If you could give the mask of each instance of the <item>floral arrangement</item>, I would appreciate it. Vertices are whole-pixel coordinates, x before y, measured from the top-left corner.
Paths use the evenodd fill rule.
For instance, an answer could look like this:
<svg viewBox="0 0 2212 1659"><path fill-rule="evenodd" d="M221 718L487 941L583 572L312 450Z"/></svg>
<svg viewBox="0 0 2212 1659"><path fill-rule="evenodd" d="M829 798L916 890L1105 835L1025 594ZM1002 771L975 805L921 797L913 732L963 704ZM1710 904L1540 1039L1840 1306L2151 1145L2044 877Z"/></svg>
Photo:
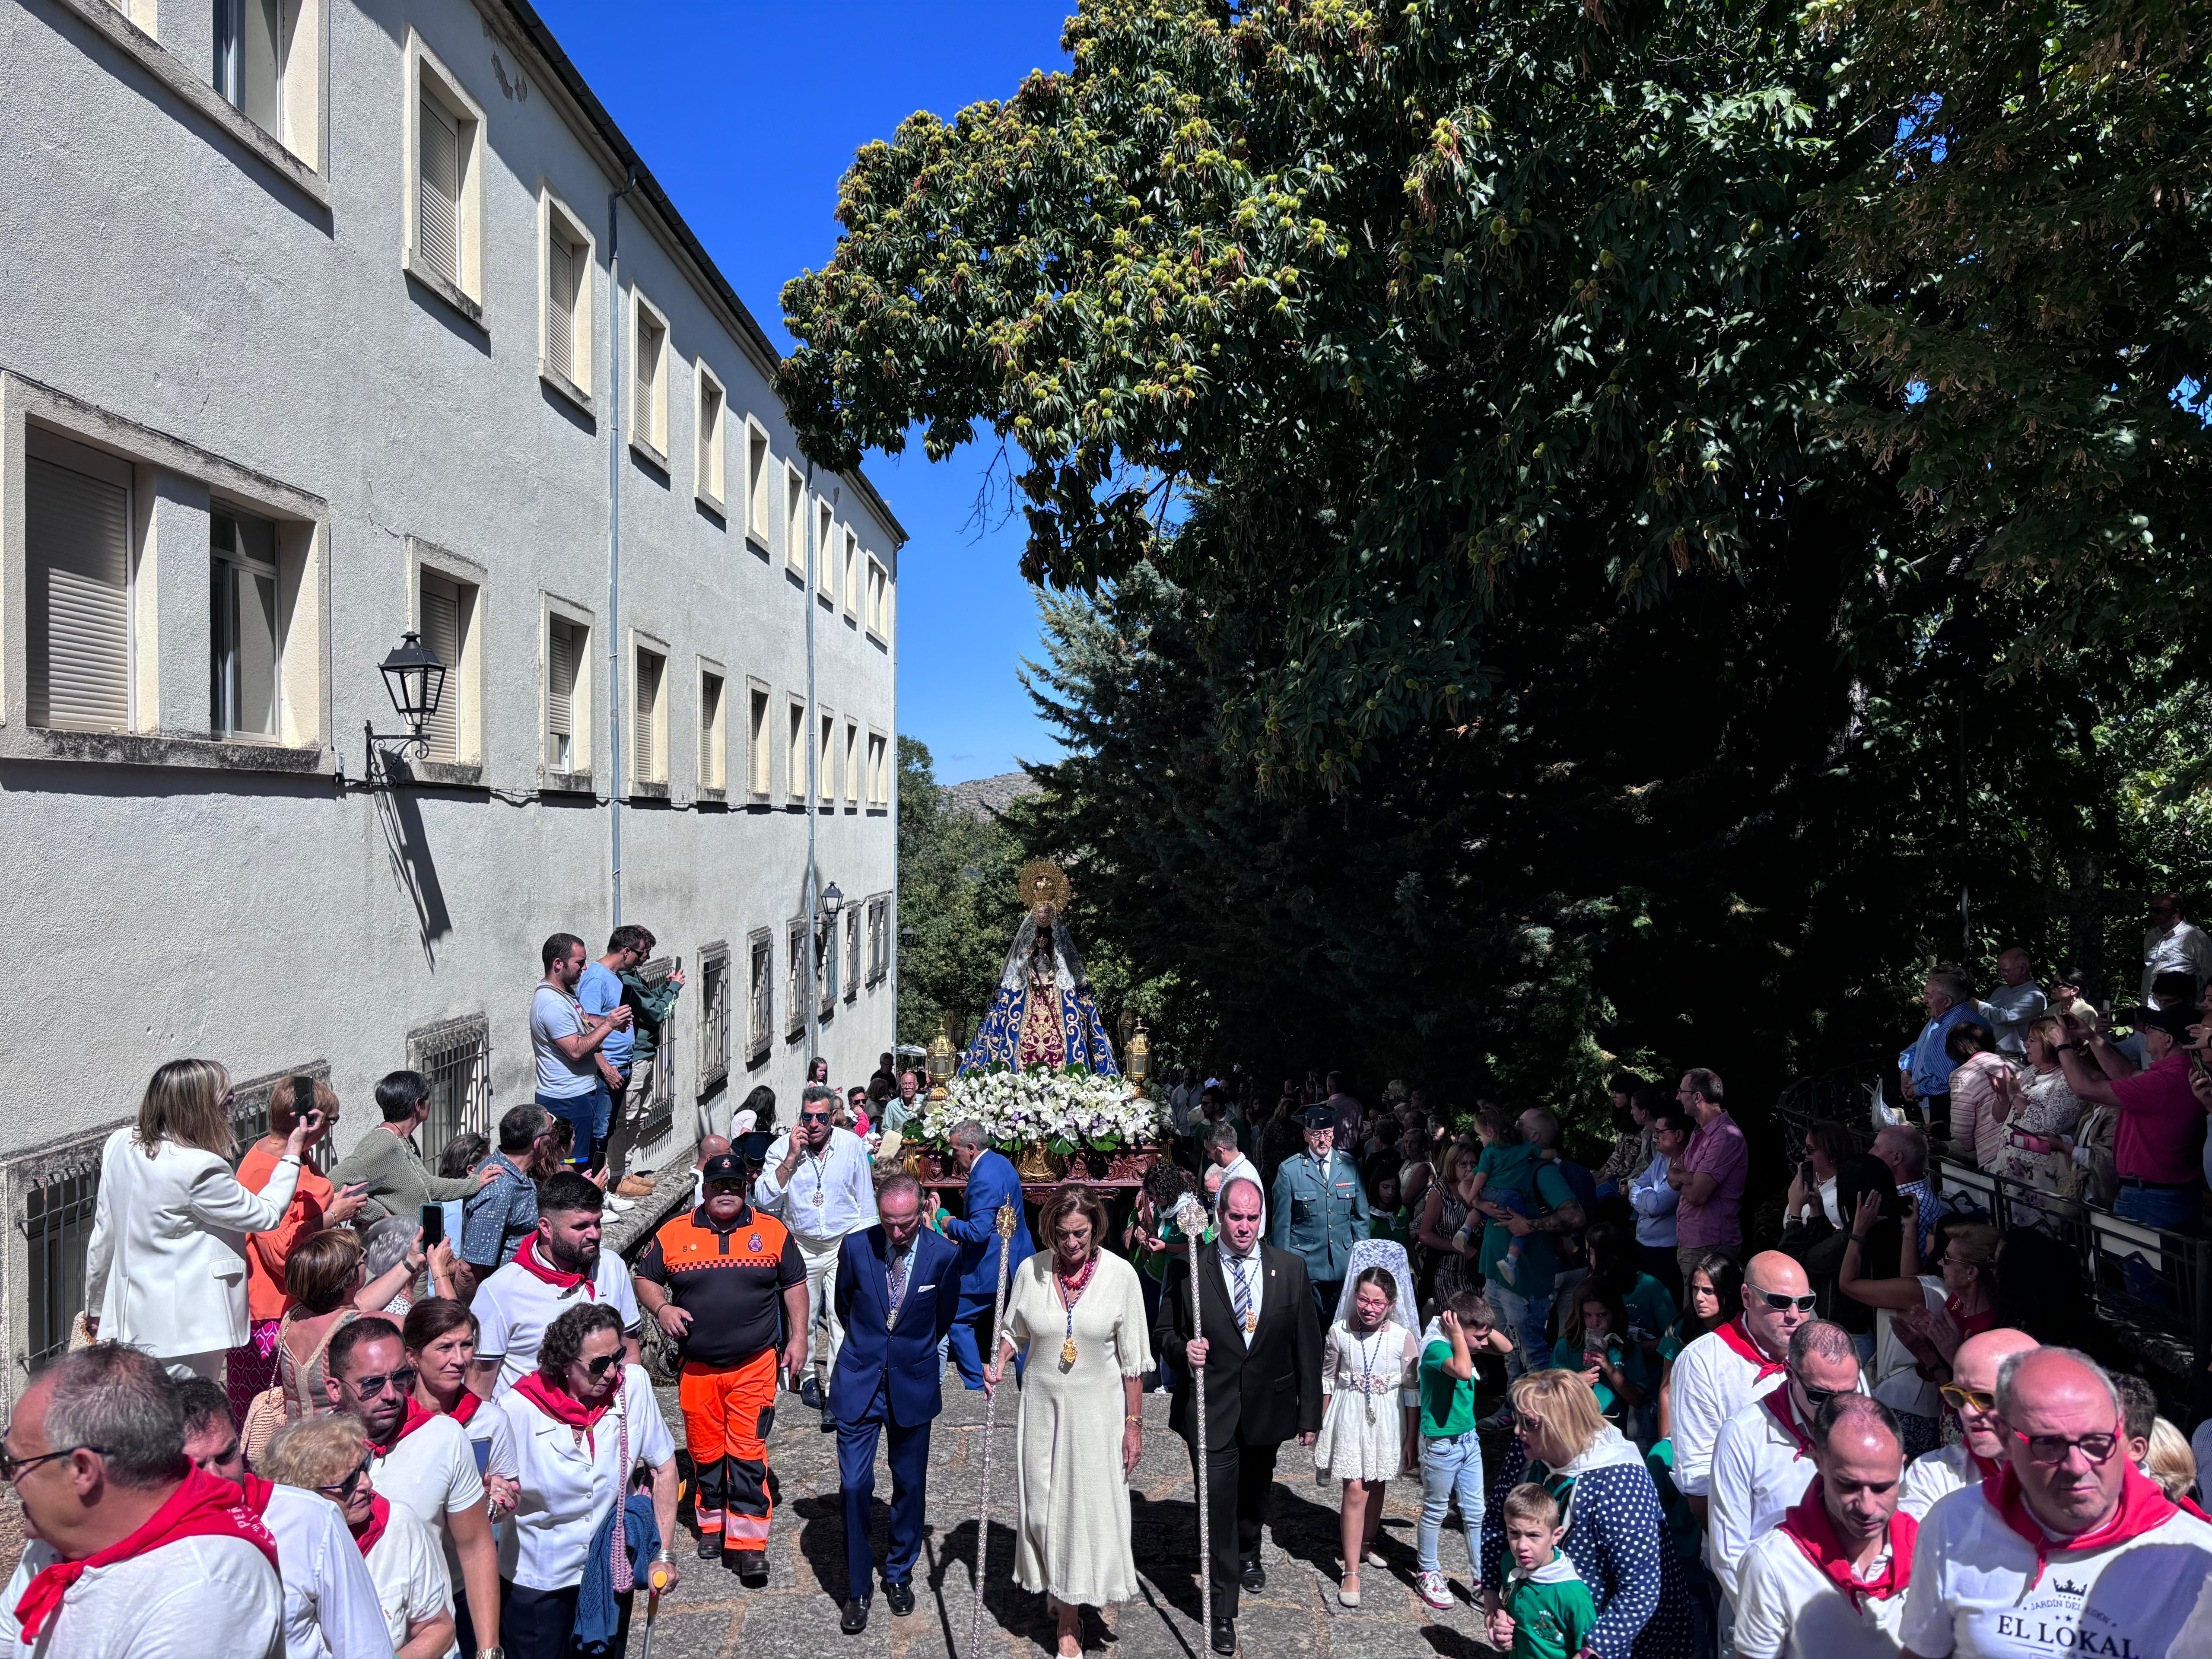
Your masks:
<svg viewBox="0 0 2212 1659"><path fill-rule="evenodd" d="M1059 1157L1083 1150L1112 1153L1158 1138L1163 1125L1157 1103L1135 1095L1125 1078L1095 1073L1081 1065L1056 1069L1039 1063L1018 1071L1001 1062L956 1077L948 1085L948 1099L926 1106L917 1122L918 1139L925 1144L944 1146L956 1126L971 1119L981 1124L994 1147L1002 1151L1038 1144Z"/></svg>

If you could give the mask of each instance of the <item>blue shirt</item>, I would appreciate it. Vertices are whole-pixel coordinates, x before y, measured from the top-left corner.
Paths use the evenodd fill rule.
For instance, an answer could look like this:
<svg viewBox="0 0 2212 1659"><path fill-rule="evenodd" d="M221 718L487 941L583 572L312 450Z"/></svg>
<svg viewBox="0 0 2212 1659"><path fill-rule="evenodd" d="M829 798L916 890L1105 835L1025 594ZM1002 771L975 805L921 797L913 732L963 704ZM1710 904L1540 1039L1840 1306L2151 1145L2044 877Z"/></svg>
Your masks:
<svg viewBox="0 0 2212 1659"><path fill-rule="evenodd" d="M1669 1161L1664 1155L1655 1152L1650 1164L1632 1182L1628 1197L1636 1213L1635 1237L1638 1244L1656 1248L1676 1248L1677 1239L1675 1212L1680 1194L1668 1182Z"/></svg>
<svg viewBox="0 0 2212 1659"><path fill-rule="evenodd" d="M623 1004L623 989L618 975L596 959L586 964L576 988L576 999L586 1012L597 1016L606 1015ZM635 1037L632 1029L610 1030L599 1046L599 1052L619 1071L627 1074L631 1068Z"/></svg>
<svg viewBox="0 0 2212 1659"><path fill-rule="evenodd" d="M1898 1066L1911 1079L1918 1097L1948 1094L1950 1076L1956 1064L1944 1049L1949 1030L1964 1021L1988 1025L1990 1020L1972 1003L1957 1004L1926 1024L1915 1042L1899 1054Z"/></svg>

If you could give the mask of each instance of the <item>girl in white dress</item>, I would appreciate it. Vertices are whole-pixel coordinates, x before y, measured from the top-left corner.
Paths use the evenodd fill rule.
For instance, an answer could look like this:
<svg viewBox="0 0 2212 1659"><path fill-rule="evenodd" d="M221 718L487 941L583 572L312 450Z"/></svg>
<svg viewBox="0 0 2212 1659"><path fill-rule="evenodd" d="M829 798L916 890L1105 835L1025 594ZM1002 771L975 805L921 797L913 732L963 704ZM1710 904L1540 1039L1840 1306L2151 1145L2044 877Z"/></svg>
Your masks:
<svg viewBox="0 0 2212 1659"><path fill-rule="evenodd" d="M1359 1566L1383 1564L1376 1546L1389 1477L1411 1468L1417 1437L1419 1340L1407 1319L1413 1303L1403 1248L1389 1241L1364 1241L1356 1246L1340 1307L1325 1343L1322 1384L1329 1402L1314 1452L1317 1474L1342 1480L1341 1545L1345 1564L1338 1599L1346 1608L1359 1606Z"/></svg>

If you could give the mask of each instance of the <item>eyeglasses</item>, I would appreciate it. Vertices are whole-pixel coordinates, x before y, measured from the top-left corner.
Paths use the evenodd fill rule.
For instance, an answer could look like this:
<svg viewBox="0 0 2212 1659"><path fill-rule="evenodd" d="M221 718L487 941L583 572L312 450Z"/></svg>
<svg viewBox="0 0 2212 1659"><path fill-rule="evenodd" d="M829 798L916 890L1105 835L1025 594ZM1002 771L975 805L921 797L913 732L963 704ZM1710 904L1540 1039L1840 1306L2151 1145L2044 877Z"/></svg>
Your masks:
<svg viewBox="0 0 2212 1659"><path fill-rule="evenodd" d="M2013 1437L2026 1445L2031 1460L2040 1465L2054 1466L2063 1462L2070 1451L2078 1449L2089 1464L2099 1467L2110 1461L2118 1449L2119 1437L2114 1433L2095 1433L2071 1438L2056 1434L2027 1434L2012 1429Z"/></svg>
<svg viewBox="0 0 2212 1659"><path fill-rule="evenodd" d="M387 1375L372 1375L361 1377L349 1384L355 1393L366 1397L380 1396L388 1390L395 1390L404 1395L411 1391L419 1376L419 1369L415 1367L403 1367Z"/></svg>
<svg viewBox="0 0 2212 1659"><path fill-rule="evenodd" d="M1814 1295L1793 1296L1753 1289L1753 1293L1763 1300L1769 1309L1777 1311L1785 1311L1794 1308L1801 1311L1810 1313L1815 1310L1818 1297Z"/></svg>
<svg viewBox="0 0 2212 1659"><path fill-rule="evenodd" d="M1797 1386L1803 1395L1809 1407L1815 1411L1835 1397L1853 1393L1855 1389L1850 1388L1835 1389L1821 1389L1814 1387L1800 1377L1795 1377Z"/></svg>
<svg viewBox="0 0 2212 1659"><path fill-rule="evenodd" d="M104 1456L109 1455L106 1449L86 1445L65 1448L40 1455L20 1458L0 1450L0 1480L12 1484L31 1468L50 1461L68 1456L76 1450L88 1450Z"/></svg>
<svg viewBox="0 0 2212 1659"><path fill-rule="evenodd" d="M1940 1397L1955 1411L1972 1410L1978 1413L1986 1414L1992 1413L1996 1407L1996 1399L1992 1393L1968 1389L1955 1384L1944 1384L1939 1389Z"/></svg>
<svg viewBox="0 0 2212 1659"><path fill-rule="evenodd" d="M339 1484L315 1488L319 1492L343 1503L353 1496L362 1481L368 1474L372 1459L366 1455L362 1462Z"/></svg>
<svg viewBox="0 0 2212 1659"><path fill-rule="evenodd" d="M619 1362L622 1354L618 1351L591 1360L579 1360L586 1372L595 1382L604 1378L610 1368Z"/></svg>

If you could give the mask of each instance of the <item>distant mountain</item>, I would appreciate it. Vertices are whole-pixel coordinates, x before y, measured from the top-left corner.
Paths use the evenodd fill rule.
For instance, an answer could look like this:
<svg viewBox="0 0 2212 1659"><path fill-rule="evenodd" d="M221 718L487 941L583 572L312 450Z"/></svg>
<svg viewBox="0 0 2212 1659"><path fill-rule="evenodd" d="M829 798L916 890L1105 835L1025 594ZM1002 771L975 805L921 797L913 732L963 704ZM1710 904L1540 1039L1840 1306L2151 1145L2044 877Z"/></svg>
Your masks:
<svg viewBox="0 0 2212 1659"><path fill-rule="evenodd" d="M1037 793L1041 787L1025 773L1018 772L943 786L945 805L972 817L988 818L1004 813L1018 798Z"/></svg>

